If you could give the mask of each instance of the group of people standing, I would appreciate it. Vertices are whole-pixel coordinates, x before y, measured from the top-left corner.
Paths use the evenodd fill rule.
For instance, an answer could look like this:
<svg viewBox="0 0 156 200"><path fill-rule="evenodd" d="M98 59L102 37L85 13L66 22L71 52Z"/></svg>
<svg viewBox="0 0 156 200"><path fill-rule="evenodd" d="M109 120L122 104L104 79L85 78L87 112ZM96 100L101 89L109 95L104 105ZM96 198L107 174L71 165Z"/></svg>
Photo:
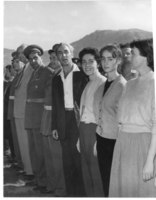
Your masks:
<svg viewBox="0 0 156 200"><path fill-rule="evenodd" d="M99 50L91 47L83 48L79 53L79 66L73 62L74 49L70 44L64 43L55 44L48 52L50 57L50 62L48 66L44 66L42 60L43 50L39 45L20 46L14 54L12 64L15 68L17 61L19 69L14 79L5 88L5 94L9 93L8 109L6 113L12 117L6 118L10 120L14 150L17 149L13 155L18 163L23 165L23 168L27 176L33 175L34 186L33 190L39 190L43 193L52 193L53 196L84 197L156 197L156 121L154 79L153 44L152 39L144 40L134 41L129 44L120 45L116 44L109 44L103 47Z"/></svg>

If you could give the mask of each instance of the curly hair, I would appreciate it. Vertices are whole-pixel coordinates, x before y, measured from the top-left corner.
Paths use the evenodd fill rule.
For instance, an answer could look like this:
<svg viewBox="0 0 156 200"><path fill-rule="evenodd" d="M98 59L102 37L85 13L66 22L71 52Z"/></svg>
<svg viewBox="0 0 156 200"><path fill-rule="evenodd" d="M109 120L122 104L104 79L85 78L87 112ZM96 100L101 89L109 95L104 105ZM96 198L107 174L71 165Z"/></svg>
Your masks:
<svg viewBox="0 0 156 200"><path fill-rule="evenodd" d="M89 54L93 55L98 64L100 63L100 55L98 49L90 47L89 47L82 49L79 53L79 58L81 63L82 63L82 59L84 55Z"/></svg>

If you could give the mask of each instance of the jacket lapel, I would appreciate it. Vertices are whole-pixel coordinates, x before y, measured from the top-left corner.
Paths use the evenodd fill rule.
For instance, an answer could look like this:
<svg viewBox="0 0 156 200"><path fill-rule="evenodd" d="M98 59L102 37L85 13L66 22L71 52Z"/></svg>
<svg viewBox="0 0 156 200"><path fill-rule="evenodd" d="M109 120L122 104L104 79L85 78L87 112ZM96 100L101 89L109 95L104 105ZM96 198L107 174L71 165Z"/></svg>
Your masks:
<svg viewBox="0 0 156 200"><path fill-rule="evenodd" d="M58 92L57 90L57 92L59 96L59 98L63 103L64 106L64 94L63 83L61 79L60 75L56 75L58 76L57 79L57 83L56 81L57 87Z"/></svg>

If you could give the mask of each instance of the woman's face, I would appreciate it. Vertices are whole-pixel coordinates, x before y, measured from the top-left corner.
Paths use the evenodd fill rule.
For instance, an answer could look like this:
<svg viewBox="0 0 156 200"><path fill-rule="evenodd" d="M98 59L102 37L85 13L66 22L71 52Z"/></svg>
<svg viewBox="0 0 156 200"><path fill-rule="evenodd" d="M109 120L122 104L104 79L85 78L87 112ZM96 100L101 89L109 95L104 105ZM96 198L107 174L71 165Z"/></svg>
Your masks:
<svg viewBox="0 0 156 200"><path fill-rule="evenodd" d="M90 54L85 54L82 58L82 68L85 74L89 76L93 75L98 69L98 64L96 60L95 59L94 55Z"/></svg>
<svg viewBox="0 0 156 200"><path fill-rule="evenodd" d="M101 59L101 63L103 70L107 73L109 73L117 70L117 65L118 67L119 62L117 58L113 58L112 55L112 53L106 50L104 51L103 51Z"/></svg>
<svg viewBox="0 0 156 200"><path fill-rule="evenodd" d="M144 63L146 59L146 57L141 56L140 53L139 49L135 47L133 48L132 49L132 60L131 58L132 65L132 69L138 70Z"/></svg>

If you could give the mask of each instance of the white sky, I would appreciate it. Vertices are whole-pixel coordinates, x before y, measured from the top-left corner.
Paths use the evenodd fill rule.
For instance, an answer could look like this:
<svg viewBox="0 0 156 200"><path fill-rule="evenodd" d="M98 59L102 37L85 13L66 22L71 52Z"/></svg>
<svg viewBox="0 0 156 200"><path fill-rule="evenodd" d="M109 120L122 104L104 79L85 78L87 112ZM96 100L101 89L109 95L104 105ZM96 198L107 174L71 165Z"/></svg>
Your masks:
<svg viewBox="0 0 156 200"><path fill-rule="evenodd" d="M113 30L122 29L136 28L145 30L152 31L152 11L151 0L103 0L99 1L98 0L94 1L4 1L4 47L14 49L22 43L31 44L37 44L42 46L45 50L50 48L55 43L64 41L70 43L80 39L86 35L91 33L97 30L104 30L109 29Z"/></svg>

